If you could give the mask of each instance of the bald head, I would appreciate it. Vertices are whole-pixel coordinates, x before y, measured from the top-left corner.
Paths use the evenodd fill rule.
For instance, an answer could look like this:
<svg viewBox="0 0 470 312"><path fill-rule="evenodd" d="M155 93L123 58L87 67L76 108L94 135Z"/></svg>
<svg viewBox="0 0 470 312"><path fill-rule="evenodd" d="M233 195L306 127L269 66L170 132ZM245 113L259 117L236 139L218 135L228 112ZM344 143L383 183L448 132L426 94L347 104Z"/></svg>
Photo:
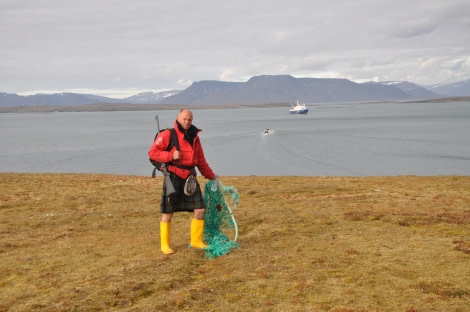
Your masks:
<svg viewBox="0 0 470 312"><path fill-rule="evenodd" d="M179 113L177 117L177 119L178 123L182 126L184 130L188 130L191 126L192 125L193 115L191 111L186 109L182 109Z"/></svg>

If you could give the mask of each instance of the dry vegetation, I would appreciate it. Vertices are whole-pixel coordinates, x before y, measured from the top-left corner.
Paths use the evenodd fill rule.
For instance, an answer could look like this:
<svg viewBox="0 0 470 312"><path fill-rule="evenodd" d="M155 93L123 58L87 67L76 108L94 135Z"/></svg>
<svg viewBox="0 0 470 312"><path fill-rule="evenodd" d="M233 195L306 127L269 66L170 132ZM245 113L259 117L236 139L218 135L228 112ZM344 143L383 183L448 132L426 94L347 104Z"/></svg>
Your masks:
<svg viewBox="0 0 470 312"><path fill-rule="evenodd" d="M168 257L159 252L158 211L161 178L103 175L57 174L16 174L2 173L0 180L0 311L405 311L469 311L470 301L470 176L431 177L223 177L224 185L234 185L240 193L240 206L234 211L239 225L240 248L213 260L206 260L202 251L188 250L190 214L175 214L172 235L172 247L178 252Z"/></svg>

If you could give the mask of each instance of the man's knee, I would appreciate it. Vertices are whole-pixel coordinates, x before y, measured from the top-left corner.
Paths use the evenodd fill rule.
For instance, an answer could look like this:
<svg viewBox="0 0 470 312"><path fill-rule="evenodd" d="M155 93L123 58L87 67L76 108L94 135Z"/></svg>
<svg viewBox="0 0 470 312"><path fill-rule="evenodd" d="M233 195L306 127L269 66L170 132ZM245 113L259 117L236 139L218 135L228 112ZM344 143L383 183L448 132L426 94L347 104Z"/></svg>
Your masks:
<svg viewBox="0 0 470 312"><path fill-rule="evenodd" d="M163 213L162 216L162 222L171 222L171 219L173 215L173 213Z"/></svg>
<svg viewBox="0 0 470 312"><path fill-rule="evenodd" d="M195 208L194 213L193 215L195 219L200 219L200 220L204 219L205 209L203 208L199 208L201 209L196 209Z"/></svg>

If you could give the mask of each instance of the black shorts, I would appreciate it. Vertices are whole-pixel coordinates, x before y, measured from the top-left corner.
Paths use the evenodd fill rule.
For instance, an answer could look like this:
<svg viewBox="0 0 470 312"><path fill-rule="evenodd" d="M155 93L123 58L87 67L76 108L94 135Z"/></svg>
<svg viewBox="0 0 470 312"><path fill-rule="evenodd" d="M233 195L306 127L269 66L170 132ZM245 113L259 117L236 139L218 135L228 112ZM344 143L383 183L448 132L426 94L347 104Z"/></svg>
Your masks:
<svg viewBox="0 0 470 312"><path fill-rule="evenodd" d="M185 180L179 177L172 173L170 173L170 178L176 191L175 193L170 196L166 196L166 190L165 183L163 183L162 194L160 205L160 213L170 213L177 212L181 211L192 212L196 209L205 208L205 204L203 198L200 186L198 182L196 184L196 190L194 194L190 196L184 195L184 188Z"/></svg>

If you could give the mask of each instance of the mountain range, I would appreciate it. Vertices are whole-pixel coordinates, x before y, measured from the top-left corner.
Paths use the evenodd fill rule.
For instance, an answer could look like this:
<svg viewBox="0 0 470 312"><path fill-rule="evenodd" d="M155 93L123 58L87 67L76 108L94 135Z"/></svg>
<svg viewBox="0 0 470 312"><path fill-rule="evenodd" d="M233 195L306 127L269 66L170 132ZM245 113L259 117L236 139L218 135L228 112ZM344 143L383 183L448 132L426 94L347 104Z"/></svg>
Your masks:
<svg viewBox="0 0 470 312"><path fill-rule="evenodd" d="M21 106L74 106L101 103L118 104L145 104L214 106L219 105L256 105L301 102L306 103L370 102L379 101L403 101L436 99L446 97L470 96L470 79L451 84L423 87L413 83L404 81L396 82L376 82L356 83L346 79L306 78L295 78L289 75L263 75L253 77L246 82L206 81L195 82L185 90L174 90L156 93L152 92L147 92L121 99L85 94L67 93L41 94L22 96L16 94L0 93L0 107Z"/></svg>
<svg viewBox="0 0 470 312"><path fill-rule="evenodd" d="M346 79L295 78L288 75L278 75L276 76L256 76L245 82L202 81L193 83L190 87L177 94L162 100L161 104L209 105L228 105L232 104L249 105L256 105L270 103L286 103L298 101L306 103L358 102L424 99L436 98L440 96L427 89L408 82L386 82L376 83L372 82L359 84Z"/></svg>
<svg viewBox="0 0 470 312"><path fill-rule="evenodd" d="M439 94L452 97L457 96L470 96L470 79L466 80L449 84L440 84L432 86L428 88L429 90L438 94Z"/></svg>

